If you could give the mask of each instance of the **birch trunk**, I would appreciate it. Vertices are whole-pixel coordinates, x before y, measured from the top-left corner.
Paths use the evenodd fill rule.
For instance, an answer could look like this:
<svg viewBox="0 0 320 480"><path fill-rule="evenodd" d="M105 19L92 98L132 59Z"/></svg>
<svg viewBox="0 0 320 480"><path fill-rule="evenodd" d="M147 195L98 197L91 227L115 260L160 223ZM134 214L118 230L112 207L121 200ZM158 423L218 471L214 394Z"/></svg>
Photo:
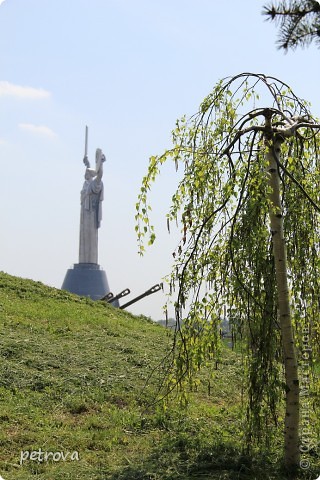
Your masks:
<svg viewBox="0 0 320 480"><path fill-rule="evenodd" d="M286 247L283 226L283 219L280 192L280 180L277 159L279 159L283 139L279 135L269 141L267 156L270 192L269 197L271 205L269 210L275 265L277 289L279 318L280 322L284 360L286 391L286 404L285 419L284 442L284 458L286 467L290 469L298 466L300 458L299 447L299 387L297 357L294 342L292 322L290 307L289 292L287 272L287 264Z"/></svg>

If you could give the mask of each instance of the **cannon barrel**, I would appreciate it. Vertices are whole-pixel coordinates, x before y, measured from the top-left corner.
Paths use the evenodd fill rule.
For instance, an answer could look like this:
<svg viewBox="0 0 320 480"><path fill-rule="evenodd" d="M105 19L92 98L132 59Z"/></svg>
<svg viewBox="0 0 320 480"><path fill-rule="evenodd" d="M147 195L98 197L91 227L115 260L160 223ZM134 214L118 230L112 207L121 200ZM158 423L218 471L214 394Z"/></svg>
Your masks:
<svg viewBox="0 0 320 480"><path fill-rule="evenodd" d="M106 301L108 303L112 303L117 300L129 294L130 294L130 289L126 288L128 289L126 289L122 291L118 294L114 296L112 292L109 292L108 294L101 298L102 302L103 300Z"/></svg>
<svg viewBox="0 0 320 480"><path fill-rule="evenodd" d="M105 295L105 296L100 299L102 301L106 301L108 304L111 298L112 299L114 296L112 292L109 292L109 293Z"/></svg>
<svg viewBox="0 0 320 480"><path fill-rule="evenodd" d="M119 308L122 309L124 309L140 300L145 297L157 292L158 291L162 288L162 284L157 284L155 285L142 294L136 297L125 304L120 306Z"/></svg>

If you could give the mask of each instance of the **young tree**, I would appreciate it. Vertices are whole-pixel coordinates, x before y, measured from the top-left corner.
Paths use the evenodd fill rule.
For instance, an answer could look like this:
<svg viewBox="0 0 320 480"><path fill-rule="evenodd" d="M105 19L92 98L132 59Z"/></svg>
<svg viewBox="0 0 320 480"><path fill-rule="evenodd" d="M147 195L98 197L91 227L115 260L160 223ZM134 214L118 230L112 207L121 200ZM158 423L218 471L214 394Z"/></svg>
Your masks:
<svg viewBox="0 0 320 480"><path fill-rule="evenodd" d="M319 318L320 278L319 243L320 225L319 220L320 202L319 125L311 115L308 105L294 94L288 85L274 78L258 74L243 73L221 81L201 104L199 112L188 120L177 121L173 134L173 147L162 155L151 157L147 174L143 179L137 206L137 231L141 253L146 238L153 244L155 235L149 216L148 191L155 180L163 163L171 157L177 168L180 162L184 168L183 176L172 199L168 220L182 223L182 238L175 254L175 262L169 279L171 293L178 284L175 306L177 320L181 327L177 330L174 346L174 365L176 382L182 388L186 380L219 350L219 329L223 310L234 322L246 348L245 365L248 399L247 443L270 439L272 419L277 425L281 405L285 404L284 447L284 461L289 470L299 464L299 383L297 350L301 349L303 330L307 326L312 330L311 339L314 356L319 353L320 324Z"/></svg>
<svg viewBox="0 0 320 480"><path fill-rule="evenodd" d="M279 48L287 50L299 46L306 46L315 41L320 47L320 2L316 0L282 0L276 4L272 3L264 7L263 13L268 16L270 20L278 22L280 27L280 33L278 41Z"/></svg>

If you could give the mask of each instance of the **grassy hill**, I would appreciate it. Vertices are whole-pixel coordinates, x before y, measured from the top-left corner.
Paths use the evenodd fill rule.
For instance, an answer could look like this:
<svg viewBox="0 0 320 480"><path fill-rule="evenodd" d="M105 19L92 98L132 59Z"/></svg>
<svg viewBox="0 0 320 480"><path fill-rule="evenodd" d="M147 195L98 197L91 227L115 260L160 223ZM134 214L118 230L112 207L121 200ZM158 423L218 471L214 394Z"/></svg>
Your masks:
<svg viewBox="0 0 320 480"><path fill-rule="evenodd" d="M180 410L176 400L172 399L170 408L165 412L159 403L154 402L164 374L164 367L161 361L170 348L171 342L170 332L146 318L135 316L107 305L44 286L40 283L13 277L0 272L0 475L6 480L27 480L31 479L52 480L68 479L103 480L246 479L280 479L276 463L281 450L280 444L274 446L273 464L265 457L249 458L241 453L240 440L242 430L239 412L240 400L240 364L236 354L226 348L209 393L205 381L194 395L188 410Z"/></svg>

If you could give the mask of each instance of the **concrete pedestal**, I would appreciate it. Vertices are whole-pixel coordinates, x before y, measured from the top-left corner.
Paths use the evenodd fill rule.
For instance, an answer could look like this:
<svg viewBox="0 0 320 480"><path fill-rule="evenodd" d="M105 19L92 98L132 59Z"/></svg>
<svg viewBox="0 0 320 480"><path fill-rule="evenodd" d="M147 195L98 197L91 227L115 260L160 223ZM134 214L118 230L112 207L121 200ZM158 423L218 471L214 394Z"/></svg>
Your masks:
<svg viewBox="0 0 320 480"><path fill-rule="evenodd" d="M80 296L85 296L90 298L93 300L98 300L110 292L107 277L105 272L98 264L90 263L79 263L74 265L72 269L68 269L63 283L61 289L74 293Z"/></svg>

